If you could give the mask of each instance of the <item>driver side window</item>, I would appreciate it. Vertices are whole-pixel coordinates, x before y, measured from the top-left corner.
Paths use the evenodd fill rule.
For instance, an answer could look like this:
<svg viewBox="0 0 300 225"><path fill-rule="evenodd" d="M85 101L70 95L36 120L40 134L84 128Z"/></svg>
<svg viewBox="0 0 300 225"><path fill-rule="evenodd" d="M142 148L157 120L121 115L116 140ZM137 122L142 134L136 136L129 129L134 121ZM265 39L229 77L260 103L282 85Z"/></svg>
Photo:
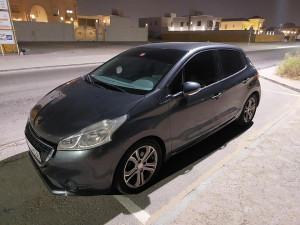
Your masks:
<svg viewBox="0 0 300 225"><path fill-rule="evenodd" d="M209 85L217 81L217 75L216 70L217 68L215 64L214 56L212 51L206 51L198 54L192 57L187 63L184 67L185 68L181 69L172 81L168 87L168 93L171 94L175 94L181 91L182 91L183 85L184 82L191 81L199 83L202 87Z"/></svg>
<svg viewBox="0 0 300 225"><path fill-rule="evenodd" d="M191 81L193 81L199 83L202 87L207 86L215 82L216 82L216 69L213 51L206 51L198 54L188 61L184 68L184 82Z"/></svg>

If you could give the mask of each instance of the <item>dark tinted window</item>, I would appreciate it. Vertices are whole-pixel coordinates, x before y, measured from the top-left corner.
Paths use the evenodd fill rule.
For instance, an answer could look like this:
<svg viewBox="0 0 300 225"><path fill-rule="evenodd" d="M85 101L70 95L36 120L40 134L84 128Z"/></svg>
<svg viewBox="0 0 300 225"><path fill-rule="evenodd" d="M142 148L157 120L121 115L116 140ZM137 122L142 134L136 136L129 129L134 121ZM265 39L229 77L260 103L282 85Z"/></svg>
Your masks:
<svg viewBox="0 0 300 225"><path fill-rule="evenodd" d="M175 94L181 91L182 91L183 85L182 70L180 70L180 71L171 82L168 88L168 93L171 94Z"/></svg>
<svg viewBox="0 0 300 225"><path fill-rule="evenodd" d="M245 66L245 60L243 56L240 52L232 50L219 50L219 51L222 67L224 77L227 77L238 72L244 68Z"/></svg>
<svg viewBox="0 0 300 225"><path fill-rule="evenodd" d="M207 51L198 54L191 59L186 65L184 69L184 81L193 81L197 82L202 86L206 86L211 84L215 82L216 80L216 69L214 60L214 56L212 51Z"/></svg>

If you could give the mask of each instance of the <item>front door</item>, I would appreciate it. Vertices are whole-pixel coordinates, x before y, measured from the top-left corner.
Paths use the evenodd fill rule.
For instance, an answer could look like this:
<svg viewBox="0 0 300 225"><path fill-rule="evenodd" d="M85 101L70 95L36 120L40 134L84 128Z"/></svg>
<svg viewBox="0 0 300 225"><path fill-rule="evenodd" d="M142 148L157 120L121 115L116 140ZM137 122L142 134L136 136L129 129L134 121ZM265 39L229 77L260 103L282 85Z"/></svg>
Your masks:
<svg viewBox="0 0 300 225"><path fill-rule="evenodd" d="M220 88L220 84L218 82L218 65L215 60L215 55L214 51L204 51L193 56L179 73L171 82L168 87L169 94L173 95L182 90L182 85L184 82L191 81L197 82L203 87L197 94L186 97L180 96L172 98L169 102L170 118L170 125L172 145L173 150L177 149L185 145L198 138L222 123L222 116L220 115L222 110L222 103L218 97Z"/></svg>

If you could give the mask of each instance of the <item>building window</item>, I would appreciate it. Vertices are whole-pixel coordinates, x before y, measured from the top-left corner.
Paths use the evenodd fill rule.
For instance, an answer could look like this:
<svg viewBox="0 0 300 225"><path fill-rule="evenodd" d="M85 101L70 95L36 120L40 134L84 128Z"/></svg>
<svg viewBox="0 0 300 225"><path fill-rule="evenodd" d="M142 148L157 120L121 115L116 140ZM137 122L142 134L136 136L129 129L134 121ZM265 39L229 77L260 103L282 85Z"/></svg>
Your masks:
<svg viewBox="0 0 300 225"><path fill-rule="evenodd" d="M184 23L185 22L181 22L181 27L183 27Z"/></svg>
<svg viewBox="0 0 300 225"><path fill-rule="evenodd" d="M189 26L189 22L187 22L187 26Z"/></svg>
<svg viewBox="0 0 300 225"><path fill-rule="evenodd" d="M54 12L53 10L53 16L59 16L60 15L60 11L59 10L55 10Z"/></svg>
<svg viewBox="0 0 300 225"><path fill-rule="evenodd" d="M201 26L201 21L198 21L197 26Z"/></svg>
<svg viewBox="0 0 300 225"><path fill-rule="evenodd" d="M225 29L227 29L227 23L225 26Z"/></svg>
<svg viewBox="0 0 300 225"><path fill-rule="evenodd" d="M171 22L171 27L173 27L173 22Z"/></svg>
<svg viewBox="0 0 300 225"><path fill-rule="evenodd" d="M207 22L207 27L212 27L213 25L213 21L209 20Z"/></svg>
<svg viewBox="0 0 300 225"><path fill-rule="evenodd" d="M158 24L156 20L155 23L156 26Z"/></svg>

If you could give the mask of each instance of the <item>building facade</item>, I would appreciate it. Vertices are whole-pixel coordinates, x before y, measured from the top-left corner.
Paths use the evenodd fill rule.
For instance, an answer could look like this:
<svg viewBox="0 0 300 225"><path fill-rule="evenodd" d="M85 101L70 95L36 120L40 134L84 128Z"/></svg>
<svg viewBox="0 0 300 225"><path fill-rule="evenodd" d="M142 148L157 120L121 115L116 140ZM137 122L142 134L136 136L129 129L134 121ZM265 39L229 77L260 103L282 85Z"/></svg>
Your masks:
<svg viewBox="0 0 300 225"><path fill-rule="evenodd" d="M196 31L215 30L219 30L220 22L221 22L221 18L214 17L210 15L195 15L193 16L177 17L173 19L173 24L174 25L169 28L170 31Z"/></svg>
<svg viewBox="0 0 300 225"><path fill-rule="evenodd" d="M148 27L149 31L149 38L161 38L163 34L169 31L195 31L214 30L218 30L221 22L221 18L216 17L209 15L204 15L201 11L191 9L188 16L183 16L177 17L175 13L166 13L163 17L159 17L139 18L139 27Z"/></svg>
<svg viewBox="0 0 300 225"><path fill-rule="evenodd" d="M266 20L260 17L256 16L248 19L244 18L234 18L222 19L221 23L220 30L249 30L252 26L253 30L258 31L263 27L263 25L264 21Z"/></svg>
<svg viewBox="0 0 300 225"><path fill-rule="evenodd" d="M73 21L77 21L77 0L9 0L10 5L12 14L12 19L18 21L32 21L39 22L58 23L63 22L68 23L72 23Z"/></svg>
<svg viewBox="0 0 300 225"><path fill-rule="evenodd" d="M139 21L139 27L144 27L148 28L150 38L161 38L162 34L168 31L169 29L169 27L173 26L173 19L176 18L176 14L174 13L167 13L162 17L158 17L140 18Z"/></svg>

